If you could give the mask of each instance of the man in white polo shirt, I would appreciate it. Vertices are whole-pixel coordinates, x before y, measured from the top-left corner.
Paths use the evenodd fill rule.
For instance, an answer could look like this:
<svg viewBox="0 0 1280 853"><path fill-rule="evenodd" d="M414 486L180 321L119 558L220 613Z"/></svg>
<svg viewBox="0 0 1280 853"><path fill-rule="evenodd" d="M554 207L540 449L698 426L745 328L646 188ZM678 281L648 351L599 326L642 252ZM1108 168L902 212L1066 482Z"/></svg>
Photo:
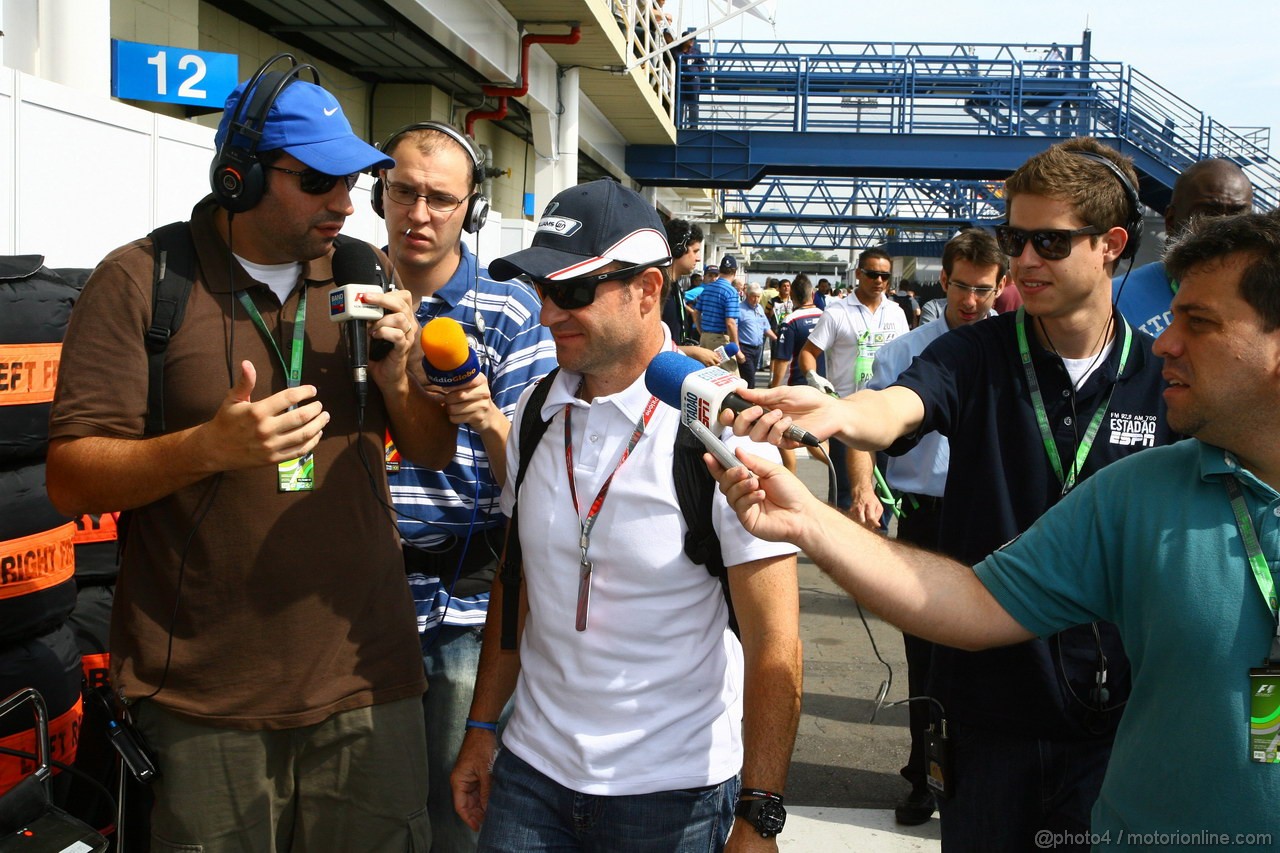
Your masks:
<svg viewBox="0 0 1280 853"><path fill-rule="evenodd" d="M688 853L723 849L773 851L785 814L782 797L798 719L801 684L795 548L768 544L747 534L708 479L706 495L742 639L731 633L721 582L682 550L687 528L673 477L673 456L681 415L649 394L643 376L653 357L675 347L659 315L672 257L658 213L639 194L604 179L557 194L541 220L531 248L492 262L490 272L497 279L528 275L543 298L541 321L554 336L559 371L522 395L507 446L509 473L501 501L522 552L523 583L508 581L507 569L495 580L468 729L451 781L459 814L480 831L479 851L616 850ZM500 650L502 602L509 589L519 598L523 629L514 653ZM549 424L529 454L526 475L517 489L527 418ZM498 751L493 725L514 689L514 709ZM756 444L756 450L778 458L775 448Z"/></svg>
<svg viewBox="0 0 1280 853"><path fill-rule="evenodd" d="M870 248L861 253L855 275L858 286L848 298L828 301L822 317L800 354L800 363L810 384L822 387L816 378L817 359L825 355L828 382L838 396L845 397L865 388L871 377L875 354L882 345L910 330L903 310L886 296L892 277L892 257L882 249ZM855 520L868 525L879 524L880 504L874 492L873 473L865 458L848 454L845 446L837 440L830 443L831 458L836 474L838 508L849 512Z"/></svg>

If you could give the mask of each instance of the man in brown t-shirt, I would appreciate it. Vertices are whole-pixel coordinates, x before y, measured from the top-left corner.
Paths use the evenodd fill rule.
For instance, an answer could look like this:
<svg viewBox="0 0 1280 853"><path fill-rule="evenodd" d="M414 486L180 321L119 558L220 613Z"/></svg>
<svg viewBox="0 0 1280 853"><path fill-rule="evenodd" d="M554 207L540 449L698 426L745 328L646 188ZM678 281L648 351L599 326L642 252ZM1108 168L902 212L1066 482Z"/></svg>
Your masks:
<svg viewBox="0 0 1280 853"><path fill-rule="evenodd" d="M401 452L425 465L443 466L453 454L455 429L408 369L419 333L407 291L370 294L367 301L386 310L368 332L391 351L369 365L368 405L360 406L341 326L327 318L335 239L352 208L349 190L359 172L393 162L354 135L334 96L318 86L275 71L237 87L226 103L211 180L215 194L195 205L189 225L198 267L181 326L165 350L163 434L146 432L149 377L145 334L152 317L154 245L148 237L111 252L89 279L68 330L51 422L47 488L56 505L75 513L131 510L112 627L113 681L157 757L152 849L399 850L429 847L421 693L424 681L415 623L381 460L383 431L389 427Z"/></svg>

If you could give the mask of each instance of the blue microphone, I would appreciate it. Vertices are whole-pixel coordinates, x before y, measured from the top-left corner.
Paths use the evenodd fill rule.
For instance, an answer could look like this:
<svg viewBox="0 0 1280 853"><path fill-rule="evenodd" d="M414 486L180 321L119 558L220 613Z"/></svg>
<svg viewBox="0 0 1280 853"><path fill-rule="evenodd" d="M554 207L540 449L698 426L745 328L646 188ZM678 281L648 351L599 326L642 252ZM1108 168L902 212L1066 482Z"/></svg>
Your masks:
<svg viewBox="0 0 1280 853"><path fill-rule="evenodd" d="M664 351L655 356L645 372L645 384L650 393L666 404L680 411L685 422L697 421L709 428L718 428L718 415L727 408L737 414L755 405L739 396L736 391L747 386L744 380L717 367L707 367L695 360L678 352ZM820 442L811 433L793 424L784 433L785 438L810 447L820 447Z"/></svg>

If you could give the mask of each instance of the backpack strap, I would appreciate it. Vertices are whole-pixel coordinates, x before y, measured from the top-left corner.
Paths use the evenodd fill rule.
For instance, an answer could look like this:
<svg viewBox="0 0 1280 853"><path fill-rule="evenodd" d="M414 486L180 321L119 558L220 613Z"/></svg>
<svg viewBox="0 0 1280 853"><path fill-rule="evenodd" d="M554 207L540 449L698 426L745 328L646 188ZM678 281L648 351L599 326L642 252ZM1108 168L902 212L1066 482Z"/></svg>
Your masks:
<svg viewBox="0 0 1280 853"><path fill-rule="evenodd" d="M541 411L559 368L555 367L538 381L527 402L517 429L519 445L519 461L513 492L515 498L507 530L506 541L499 573L503 586L503 605L501 635L501 650L515 650L518 627L520 592L522 581L522 551L519 534L519 491L537 446L546 432L550 421L541 419Z"/></svg>
<svg viewBox="0 0 1280 853"><path fill-rule="evenodd" d="M717 484L703 460L705 449L695 434L688 428L677 428L673 458L673 479L677 498L686 526L683 548L685 554L692 562L704 565L709 573L720 582L729 613L729 626L736 636L740 634L731 598L727 574L719 541L712 520L714 494Z"/></svg>
<svg viewBox="0 0 1280 853"><path fill-rule="evenodd" d="M145 435L157 435L165 432L164 409L164 367L166 350L172 337L181 325L195 277L196 251L188 223L176 222L157 228L149 235L153 242L154 254L152 322L144 337L148 354L148 396Z"/></svg>

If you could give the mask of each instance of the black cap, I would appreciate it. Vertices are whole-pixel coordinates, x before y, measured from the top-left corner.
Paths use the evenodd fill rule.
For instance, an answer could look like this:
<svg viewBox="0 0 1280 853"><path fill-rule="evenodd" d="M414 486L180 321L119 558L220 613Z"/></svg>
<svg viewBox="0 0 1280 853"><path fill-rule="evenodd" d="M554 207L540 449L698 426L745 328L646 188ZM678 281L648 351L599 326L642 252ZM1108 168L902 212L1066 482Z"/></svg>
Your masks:
<svg viewBox="0 0 1280 853"><path fill-rule="evenodd" d="M721 272L728 271L736 271L738 267L737 260L731 255L727 254L723 256L718 268Z"/></svg>
<svg viewBox="0 0 1280 853"><path fill-rule="evenodd" d="M664 226L655 208L637 193L612 180L600 179L561 191L548 205L539 221L531 247L492 261L487 269L494 280L506 280L521 274L543 280L566 280L590 274L611 263L667 265L672 261Z"/></svg>

